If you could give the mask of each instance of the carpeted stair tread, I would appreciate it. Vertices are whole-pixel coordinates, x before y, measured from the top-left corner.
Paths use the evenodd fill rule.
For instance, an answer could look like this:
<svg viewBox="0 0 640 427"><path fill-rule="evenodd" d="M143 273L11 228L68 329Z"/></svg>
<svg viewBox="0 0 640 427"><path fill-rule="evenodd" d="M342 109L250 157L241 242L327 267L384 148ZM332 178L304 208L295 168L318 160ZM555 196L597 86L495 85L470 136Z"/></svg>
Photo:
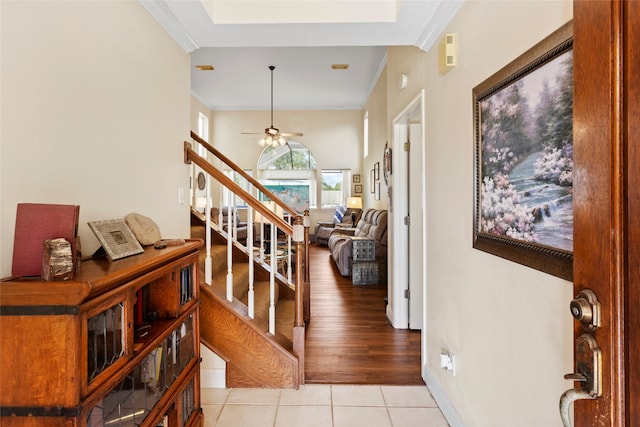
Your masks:
<svg viewBox="0 0 640 427"><path fill-rule="evenodd" d="M264 320L268 325L270 301L270 284L268 281L254 282L254 310L255 318ZM275 303L277 308L279 294L277 284L274 290L275 294ZM243 299L243 303L247 304L249 302Z"/></svg>
<svg viewBox="0 0 640 427"><path fill-rule="evenodd" d="M295 303L293 299L279 299L279 285L275 285L276 316L276 332L280 339L284 338L284 342L290 345L292 338ZM222 295L226 295L227 257L227 245L212 244L210 250L212 262L212 284ZM267 330L268 326L270 298L269 281L264 281L254 282L254 320ZM248 300L249 263L245 262L234 262L232 266L234 285L234 297L246 305ZM192 226L192 237L204 239L204 226ZM202 247L200 259L201 267L201 277L204 278L204 262L206 255L206 249Z"/></svg>
<svg viewBox="0 0 640 427"><path fill-rule="evenodd" d="M246 301L246 295L248 291L249 273L249 263L236 263L232 264L233 284L234 282L233 291L234 297L242 301ZM227 273L226 266L224 270L219 272L212 277L212 284L217 287L221 287L222 289L226 289Z"/></svg>

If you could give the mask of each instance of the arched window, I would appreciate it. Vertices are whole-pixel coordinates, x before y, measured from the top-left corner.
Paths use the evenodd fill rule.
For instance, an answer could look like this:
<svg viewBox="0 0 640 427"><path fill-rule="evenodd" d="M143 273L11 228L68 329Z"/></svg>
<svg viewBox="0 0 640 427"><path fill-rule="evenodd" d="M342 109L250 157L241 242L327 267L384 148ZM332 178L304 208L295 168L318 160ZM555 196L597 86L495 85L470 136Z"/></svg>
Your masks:
<svg viewBox="0 0 640 427"><path fill-rule="evenodd" d="M289 140L284 145L275 147L269 146L264 149L259 158L257 167L258 179L271 191L278 196L286 203L299 212L316 206L317 195L316 184L316 162L312 153L304 144Z"/></svg>

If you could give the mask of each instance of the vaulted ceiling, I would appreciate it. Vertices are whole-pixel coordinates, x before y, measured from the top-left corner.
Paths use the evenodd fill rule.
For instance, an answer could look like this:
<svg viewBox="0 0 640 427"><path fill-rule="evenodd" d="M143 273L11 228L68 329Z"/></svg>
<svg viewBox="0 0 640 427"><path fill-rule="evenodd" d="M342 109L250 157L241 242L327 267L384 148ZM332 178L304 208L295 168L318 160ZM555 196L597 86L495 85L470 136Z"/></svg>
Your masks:
<svg viewBox="0 0 640 427"><path fill-rule="evenodd" d="M441 37L441 33L462 4L461 0L144 0L138 0L186 52L191 53L191 92L212 110L269 110L271 101L269 65L275 65L273 103L274 110L359 109L363 107L385 63L387 46L415 46L426 51ZM333 69L332 64L348 64L348 69ZM214 70L201 70L196 66L212 66Z"/></svg>

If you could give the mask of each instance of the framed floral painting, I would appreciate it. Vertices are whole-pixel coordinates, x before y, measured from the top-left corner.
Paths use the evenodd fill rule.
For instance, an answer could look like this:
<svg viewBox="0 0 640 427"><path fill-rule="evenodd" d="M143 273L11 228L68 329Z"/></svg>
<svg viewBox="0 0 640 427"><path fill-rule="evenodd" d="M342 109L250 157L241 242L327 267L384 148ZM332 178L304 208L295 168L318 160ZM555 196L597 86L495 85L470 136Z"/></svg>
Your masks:
<svg viewBox="0 0 640 427"><path fill-rule="evenodd" d="M474 129L475 138L473 247L568 280L572 280L573 242L573 201L572 197L573 175L573 52L572 23L569 22L508 65L473 89Z"/></svg>

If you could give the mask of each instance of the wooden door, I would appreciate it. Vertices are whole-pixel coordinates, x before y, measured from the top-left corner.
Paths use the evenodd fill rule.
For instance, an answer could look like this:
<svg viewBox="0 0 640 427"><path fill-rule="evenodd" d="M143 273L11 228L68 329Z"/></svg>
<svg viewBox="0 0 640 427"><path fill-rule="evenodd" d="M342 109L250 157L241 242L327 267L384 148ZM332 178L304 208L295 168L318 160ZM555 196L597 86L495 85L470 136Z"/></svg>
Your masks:
<svg viewBox="0 0 640 427"><path fill-rule="evenodd" d="M575 426L640 426L640 374L638 361L640 357L640 198L640 95L639 88L640 2L615 0L607 1L575 0L574 5L574 166L574 286L576 294L587 287L595 292L602 306L602 327L594 332L589 332L596 340L602 351L602 374L603 396L596 400L579 400L574 404ZM576 323L575 337L585 333Z"/></svg>

